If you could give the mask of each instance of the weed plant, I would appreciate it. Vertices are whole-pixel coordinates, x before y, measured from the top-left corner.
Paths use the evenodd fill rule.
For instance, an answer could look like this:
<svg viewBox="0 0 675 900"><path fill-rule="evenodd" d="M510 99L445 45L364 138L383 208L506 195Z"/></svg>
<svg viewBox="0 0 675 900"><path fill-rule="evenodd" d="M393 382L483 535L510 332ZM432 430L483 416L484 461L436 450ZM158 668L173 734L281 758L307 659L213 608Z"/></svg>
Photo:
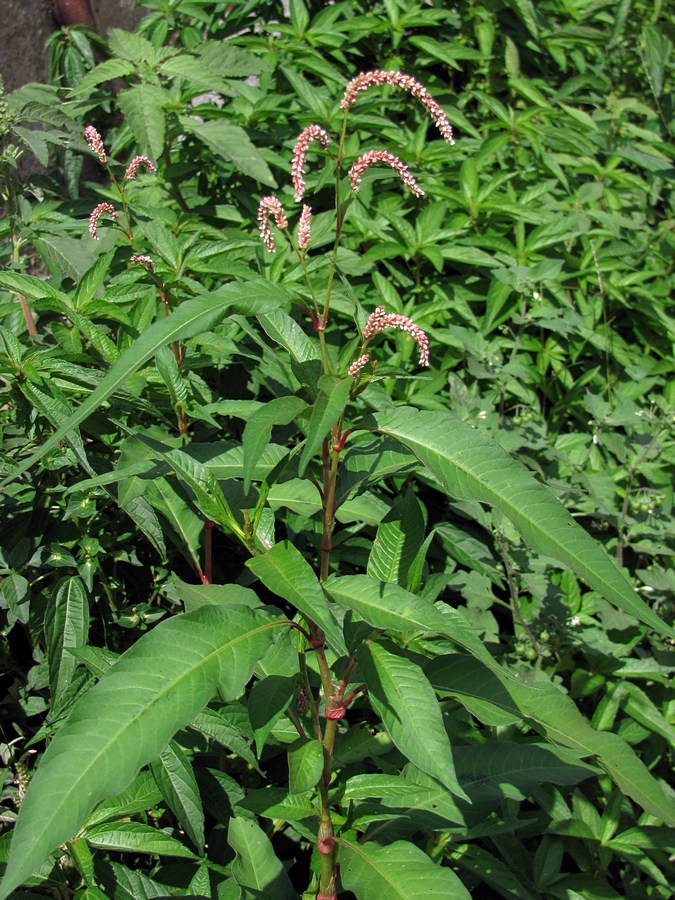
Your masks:
<svg viewBox="0 0 675 900"><path fill-rule="evenodd" d="M0 351L3 503L0 572L3 672L1 896L284 898L669 897L672 882L674 655L672 298L672 20L660 3L493 2L485 5L405 2L277 4L144 0L149 13L134 34L113 29L106 44L78 29L51 38L53 83L0 94Z"/></svg>

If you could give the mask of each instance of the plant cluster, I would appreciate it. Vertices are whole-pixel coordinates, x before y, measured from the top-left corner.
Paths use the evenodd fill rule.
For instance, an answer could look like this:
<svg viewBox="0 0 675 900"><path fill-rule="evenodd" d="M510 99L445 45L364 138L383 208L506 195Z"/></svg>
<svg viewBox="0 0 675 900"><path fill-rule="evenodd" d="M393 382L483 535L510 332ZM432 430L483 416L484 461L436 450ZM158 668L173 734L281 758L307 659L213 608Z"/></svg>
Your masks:
<svg viewBox="0 0 675 900"><path fill-rule="evenodd" d="M279 4L143 0L148 14L134 34L113 29L106 44L77 28L50 39L52 83L0 94L0 408L3 527L0 545L2 823L0 897L17 890L84 897L338 898L670 896L675 801L669 784L675 728L672 536L675 397L672 380L672 22L660 4L502 0L450 9L440 0Z"/></svg>

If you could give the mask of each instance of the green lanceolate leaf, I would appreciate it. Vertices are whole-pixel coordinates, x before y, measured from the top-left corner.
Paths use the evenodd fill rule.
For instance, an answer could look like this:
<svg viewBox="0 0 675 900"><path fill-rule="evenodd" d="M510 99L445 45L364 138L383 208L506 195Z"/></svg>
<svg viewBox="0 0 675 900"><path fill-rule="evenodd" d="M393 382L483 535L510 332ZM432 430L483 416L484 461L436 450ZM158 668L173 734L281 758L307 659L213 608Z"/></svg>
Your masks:
<svg viewBox="0 0 675 900"><path fill-rule="evenodd" d="M288 541L278 543L263 555L259 555L248 561L247 565L268 589L289 602L306 617L316 623L325 633L332 648L341 654L346 653L341 632L331 612L317 577L309 564L298 550Z"/></svg>
<svg viewBox="0 0 675 900"><path fill-rule="evenodd" d="M398 632L421 631L445 636L466 650L499 675L509 677L507 672L492 657L469 623L460 612L446 605L443 612L432 603L414 595L397 585L384 583L366 575L331 577L324 583L324 590L337 603L344 608L353 610L373 627Z"/></svg>
<svg viewBox="0 0 675 900"><path fill-rule="evenodd" d="M166 125L163 107L170 101L170 94L154 84L141 83L121 92L118 98L119 104L127 119L141 152L156 159L162 155Z"/></svg>
<svg viewBox="0 0 675 900"><path fill-rule="evenodd" d="M295 693L296 683L296 678L292 676L276 675L272 674L255 683L250 692L248 706L249 717L253 728L256 745L256 750L259 756L269 733L291 703Z"/></svg>
<svg viewBox="0 0 675 900"><path fill-rule="evenodd" d="M351 378L339 379L334 376L324 375L319 380L320 393L315 403L309 423L305 445L302 452L299 465L299 474L303 475L307 466L320 447L331 428L338 420L345 408L353 380Z"/></svg>
<svg viewBox="0 0 675 900"><path fill-rule="evenodd" d="M361 900L415 900L470 900L470 893L451 869L437 865L420 849L412 844L402 841L396 841L386 846L381 846L371 841L360 843L340 837L339 844L342 882L347 889L352 891Z"/></svg>
<svg viewBox="0 0 675 900"><path fill-rule="evenodd" d="M675 823L675 803L625 741L617 735L604 731L596 731L581 713L568 695L542 677L529 683L510 682L498 687L490 682L489 672L480 681L480 674L476 672L475 696L489 701L510 715L516 707L522 718L554 744L594 757L622 791L647 811L668 823ZM470 690L459 675L455 656L435 658L425 669L430 682L439 693L453 695L468 694ZM509 706L506 695L511 698L513 705Z"/></svg>
<svg viewBox="0 0 675 900"><path fill-rule="evenodd" d="M123 354L90 395L49 440L27 459L22 462L2 484L21 475L111 396L136 371L155 354L160 347L212 328L227 315L233 313L256 315L278 307L288 301L289 294L283 287L266 282L236 282L214 292L185 301L171 315L156 322Z"/></svg>
<svg viewBox="0 0 675 900"><path fill-rule="evenodd" d="M397 438L414 452L441 482L448 494L460 500L473 500L492 504L511 520L530 546L538 552L556 559L586 581L588 585L634 617L664 635L674 635L674 631L640 599L626 578L609 558L601 546L573 519L548 488L536 480L527 470L487 436L451 414L421 411L408 407L375 416L379 431Z"/></svg>
<svg viewBox="0 0 675 900"><path fill-rule="evenodd" d="M86 589L81 579L75 576L68 576L59 581L47 606L45 613L44 628L49 668L50 688L54 705L56 704L69 685L78 662L76 657L68 651L86 646L89 626L89 609Z"/></svg>
<svg viewBox="0 0 675 900"><path fill-rule="evenodd" d="M288 425L306 406L305 402L294 396L276 398L268 402L254 412L247 421L242 437L244 460L244 492L248 491L258 461L270 441L273 425Z"/></svg>
<svg viewBox="0 0 675 900"><path fill-rule="evenodd" d="M87 833L87 842L93 847L110 850L135 853L146 853L154 855L164 855L196 859L196 855L178 840L163 832L151 826L135 822L112 822L97 826Z"/></svg>
<svg viewBox="0 0 675 900"><path fill-rule="evenodd" d="M323 748L320 740L305 738L300 738L288 749L289 785L289 792L294 793L303 793L314 788L322 776L324 761Z"/></svg>
<svg viewBox="0 0 675 900"><path fill-rule="evenodd" d="M245 895L250 896L275 898L275 900L293 900L297 897L285 869L276 855L269 839L255 821L238 817L231 817L228 829L228 842L237 856L231 866L232 875L240 886L251 890Z"/></svg>
<svg viewBox="0 0 675 900"><path fill-rule="evenodd" d="M152 765L152 771L163 798L175 815L180 825L188 835L201 854L204 849L204 815L198 785L190 761L176 741L171 741Z"/></svg>
<svg viewBox="0 0 675 900"><path fill-rule="evenodd" d="M181 480L194 493L195 503L203 514L218 524L232 531L239 536L243 538L243 532L236 520L214 474L206 469L203 465L183 451L177 449L173 449L162 457L171 467Z"/></svg>
<svg viewBox="0 0 675 900"><path fill-rule="evenodd" d="M416 555L424 539L424 520L419 503L413 491L409 489L403 498L395 504L379 525L368 561L367 574L381 581L395 583L405 588L408 582L408 574Z"/></svg>
<svg viewBox="0 0 675 900"><path fill-rule="evenodd" d="M360 668L367 686L370 700L395 745L413 764L439 781L456 796L467 798L456 777L451 748L441 712L433 688L420 668L393 645L367 642L359 648L358 657Z"/></svg>
<svg viewBox="0 0 675 900"><path fill-rule="evenodd" d="M0 897L4 897L38 868L52 850L78 832L96 803L124 789L142 766L158 756L176 731L190 722L217 691L227 699L238 695L249 679L256 664L271 643L270 618L243 607L216 608L206 607L161 623L131 646L104 674L99 682L78 701L69 717L48 748L26 794L15 829L8 868L0 888Z"/></svg>

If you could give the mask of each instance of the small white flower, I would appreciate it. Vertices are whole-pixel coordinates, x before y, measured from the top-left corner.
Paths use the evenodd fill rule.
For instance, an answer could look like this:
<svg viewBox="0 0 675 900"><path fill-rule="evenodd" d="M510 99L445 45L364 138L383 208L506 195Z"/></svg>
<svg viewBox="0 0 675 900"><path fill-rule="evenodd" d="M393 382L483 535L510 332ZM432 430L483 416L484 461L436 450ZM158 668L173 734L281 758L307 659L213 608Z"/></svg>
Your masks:
<svg viewBox="0 0 675 900"><path fill-rule="evenodd" d="M571 617L568 621L569 626L574 627L578 627L581 623L580 617L578 615L574 615L576 616Z"/></svg>

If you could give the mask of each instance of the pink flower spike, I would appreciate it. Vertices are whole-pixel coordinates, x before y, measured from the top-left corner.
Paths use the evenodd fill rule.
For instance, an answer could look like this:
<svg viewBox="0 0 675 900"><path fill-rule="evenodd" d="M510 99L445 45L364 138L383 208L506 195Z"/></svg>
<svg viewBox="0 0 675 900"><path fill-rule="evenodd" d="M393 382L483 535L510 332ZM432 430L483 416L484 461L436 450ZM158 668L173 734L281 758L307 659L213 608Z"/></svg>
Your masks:
<svg viewBox="0 0 675 900"><path fill-rule="evenodd" d="M295 201L299 202L303 199L306 188L304 177L304 167L309 144L313 141L317 142L324 150L330 145L330 139L326 131L319 126L314 124L306 127L298 137L293 152L291 172L295 193Z"/></svg>
<svg viewBox="0 0 675 900"><path fill-rule="evenodd" d="M367 343L377 334L388 328L395 328L406 332L418 343L419 351L419 365L424 366L429 366L429 342L426 333L415 324L408 316L392 313L386 313L384 307L379 306L368 318L363 335L363 344Z"/></svg>
<svg viewBox="0 0 675 900"><path fill-rule="evenodd" d="M353 192L358 190L363 174L368 167L379 162L387 163L395 170L401 179L411 190L417 196L424 196L424 191L419 187L407 166L396 156L384 150L372 150L359 157L349 170L350 187Z"/></svg>
<svg viewBox="0 0 675 900"><path fill-rule="evenodd" d="M310 242L311 207L307 205L303 205L298 228L298 244L300 249L304 254L307 250Z"/></svg>
<svg viewBox="0 0 675 900"><path fill-rule="evenodd" d="M413 77L397 71L373 70L368 72L361 73L349 82L340 104L342 110L348 110L355 102L359 94L371 87L385 84L401 88L420 101L434 121L443 138L450 144L454 144L452 128L444 112L425 87Z"/></svg>
<svg viewBox="0 0 675 900"><path fill-rule="evenodd" d="M150 174L154 173L156 169L154 163L144 155L137 155L132 161L125 171L125 181L133 179L137 173L140 166L144 166Z"/></svg>
<svg viewBox="0 0 675 900"><path fill-rule="evenodd" d="M148 272L153 273L154 271L154 262L151 257L143 255L131 255L131 261L140 264L144 266Z"/></svg>
<svg viewBox="0 0 675 900"><path fill-rule="evenodd" d="M113 205L107 202L102 202L95 207L90 214L89 223L89 230L91 237L95 240L99 240L97 228L98 219L105 213L109 215L113 220L117 220L117 213L114 208Z"/></svg>
<svg viewBox="0 0 675 900"><path fill-rule="evenodd" d="M354 378L358 378L362 369L363 369L368 362L370 358L370 354L364 354L352 363L348 370L349 375Z"/></svg>
<svg viewBox="0 0 675 900"><path fill-rule="evenodd" d="M96 154L100 162L105 165L108 160L103 141L101 136L94 126L89 125L85 127L84 132L85 138L91 151Z"/></svg>
<svg viewBox="0 0 675 900"><path fill-rule="evenodd" d="M277 227L281 230L288 228L288 222L282 205L278 198L270 195L261 199L258 211L258 219L260 235L269 253L275 253L275 244L269 221L269 217L273 214Z"/></svg>

